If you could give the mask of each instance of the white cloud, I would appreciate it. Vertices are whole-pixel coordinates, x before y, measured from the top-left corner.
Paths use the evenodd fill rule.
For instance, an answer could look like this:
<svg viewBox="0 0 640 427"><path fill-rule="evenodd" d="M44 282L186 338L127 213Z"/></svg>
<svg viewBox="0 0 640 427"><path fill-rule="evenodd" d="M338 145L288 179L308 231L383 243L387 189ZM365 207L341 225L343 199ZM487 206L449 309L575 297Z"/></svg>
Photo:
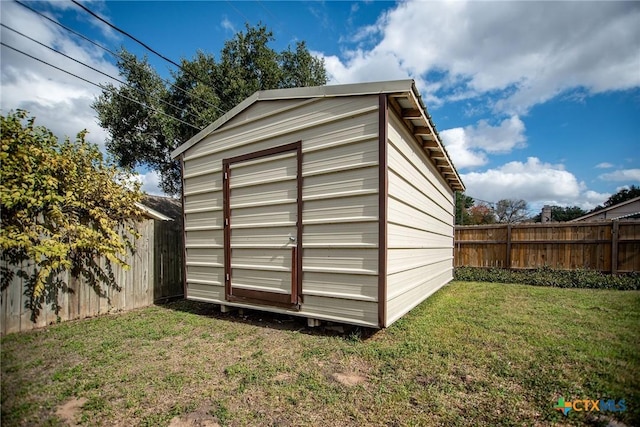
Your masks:
<svg viewBox="0 0 640 427"><path fill-rule="evenodd" d="M134 177L142 184L141 190L148 194L155 195L165 195L163 191L159 188L160 179L160 175L155 171L150 171L144 172L138 171L138 175Z"/></svg>
<svg viewBox="0 0 640 427"><path fill-rule="evenodd" d="M602 174L598 177L601 179L607 181L615 181L640 182L640 169L626 169L622 170L617 170L613 172Z"/></svg>
<svg viewBox="0 0 640 427"><path fill-rule="evenodd" d="M353 39L358 41L358 48L344 52L341 58L334 56L325 57L328 72L340 83L411 77L418 80L419 89L426 92L426 100L455 99L492 95L494 111L510 114L525 114L530 107L548 100L568 90L582 88L591 94L640 86L640 51L629 47L640 45L640 3L634 2L435 2L409 1L400 3L382 15L374 26L358 30ZM368 50L361 50L363 36L373 38L375 46ZM433 70L439 75L434 82L440 86L427 86L427 74Z"/></svg>
<svg viewBox="0 0 640 427"><path fill-rule="evenodd" d="M231 21L225 16L221 23L222 28L234 34L237 32L235 27Z"/></svg>
<svg viewBox="0 0 640 427"><path fill-rule="evenodd" d="M441 137L457 168L476 167L487 163L487 154L510 153L513 149L524 147L526 143L525 126L521 119L517 116L513 116L504 120L496 126L492 126L485 120L478 121L476 125L459 128L448 129L440 132Z"/></svg>
<svg viewBox="0 0 640 427"><path fill-rule="evenodd" d="M48 127L57 136L61 138L68 136L72 138L80 131L86 128L89 132L88 140L103 146L108 133L97 124L94 111L89 107L101 89L2 46L1 74L2 78L2 96L0 103L3 115L15 109L26 109L35 117L38 124ZM71 38L58 27L44 20L13 2L1 2L2 22L6 25L110 75L118 76L117 68L103 56L104 52L86 43L81 43ZM41 46L3 27L2 32L3 42L40 59L93 82L99 83L107 81L106 77Z"/></svg>
<svg viewBox="0 0 640 427"><path fill-rule="evenodd" d="M473 172L460 175L467 188L466 194L472 197L493 202L503 199L525 199L532 207L536 208L545 204L563 206L576 205L586 209L590 209L603 202L610 195L587 190L585 184L578 181L573 174L565 170L563 165L545 163L534 157L529 157L526 162L513 161L505 164L500 167L482 172Z"/></svg>
<svg viewBox="0 0 640 427"><path fill-rule="evenodd" d="M603 162L598 164L594 167L601 169L606 169L614 167L614 165L610 163L606 162Z"/></svg>
<svg viewBox="0 0 640 427"><path fill-rule="evenodd" d="M317 52L313 52L314 55L324 59L326 68L332 81L343 84L347 83L406 79L408 76L407 72L401 67L400 58L393 52L370 52L362 50L357 50L346 52L347 58L346 64L335 55L329 56Z"/></svg>
<svg viewBox="0 0 640 427"><path fill-rule="evenodd" d="M488 160L485 154L477 150L473 150L472 146L465 128L454 128L452 129L444 130L439 133L444 144L455 166L459 169L470 167L477 167L486 164Z"/></svg>

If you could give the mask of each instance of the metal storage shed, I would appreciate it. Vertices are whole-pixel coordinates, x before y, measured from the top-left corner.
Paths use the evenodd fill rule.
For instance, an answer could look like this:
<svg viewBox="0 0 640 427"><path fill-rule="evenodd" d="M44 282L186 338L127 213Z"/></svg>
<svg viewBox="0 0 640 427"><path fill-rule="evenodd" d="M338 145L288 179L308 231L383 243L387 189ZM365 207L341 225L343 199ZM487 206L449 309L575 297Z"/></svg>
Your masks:
<svg viewBox="0 0 640 427"><path fill-rule="evenodd" d="M444 148L412 79L399 81L258 91L171 153L182 162L185 258L185 294L188 299L230 306L293 314L309 318L311 324L324 320L381 328L387 327L453 278L454 190L465 190L460 178Z"/></svg>

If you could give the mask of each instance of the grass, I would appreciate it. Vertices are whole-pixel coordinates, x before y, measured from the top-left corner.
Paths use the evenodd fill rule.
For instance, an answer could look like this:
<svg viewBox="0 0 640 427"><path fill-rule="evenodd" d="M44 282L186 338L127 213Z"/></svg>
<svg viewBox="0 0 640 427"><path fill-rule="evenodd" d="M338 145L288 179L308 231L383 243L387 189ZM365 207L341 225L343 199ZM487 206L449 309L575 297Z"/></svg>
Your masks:
<svg viewBox="0 0 640 427"><path fill-rule="evenodd" d="M606 425L610 418L632 425L640 425L640 292L579 289L564 289L468 282L456 282L444 288L383 332L351 329L342 334L304 327L305 321L256 312L223 315L212 305L183 301L117 315L61 324L37 331L2 337L1 425L64 425L64 416L55 414L60 406L74 399L86 399L73 416L80 425L168 425L174 417L184 422L209 420L222 425L454 425ZM626 399L626 412L570 412L566 417L552 408L558 399Z"/></svg>

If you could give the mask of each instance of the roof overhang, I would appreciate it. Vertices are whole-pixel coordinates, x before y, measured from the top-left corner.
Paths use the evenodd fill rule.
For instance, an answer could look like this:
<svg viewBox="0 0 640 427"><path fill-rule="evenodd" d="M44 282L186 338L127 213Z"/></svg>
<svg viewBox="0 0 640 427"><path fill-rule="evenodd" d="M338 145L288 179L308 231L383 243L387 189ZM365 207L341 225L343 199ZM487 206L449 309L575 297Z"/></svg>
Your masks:
<svg viewBox="0 0 640 427"><path fill-rule="evenodd" d="M338 85L294 88L260 91L256 92L211 124L199 132L171 153L172 158L176 158L200 141L221 127L234 117L258 101L268 101L292 99L299 99L387 94L390 101L390 105L402 119L407 127L450 187L456 191L464 191L465 187L446 150L429 115L413 80L404 80Z"/></svg>
<svg viewBox="0 0 640 427"><path fill-rule="evenodd" d="M136 202L135 205L138 208L143 212L143 215L147 216L147 217L155 220L166 221L173 221L173 219L139 202Z"/></svg>
<svg viewBox="0 0 640 427"><path fill-rule="evenodd" d="M429 114L413 81L411 81L411 90L403 92L388 94L391 106L403 121L418 143L426 153L447 183L454 191L464 191L465 187L455 167L440 138L435 126Z"/></svg>

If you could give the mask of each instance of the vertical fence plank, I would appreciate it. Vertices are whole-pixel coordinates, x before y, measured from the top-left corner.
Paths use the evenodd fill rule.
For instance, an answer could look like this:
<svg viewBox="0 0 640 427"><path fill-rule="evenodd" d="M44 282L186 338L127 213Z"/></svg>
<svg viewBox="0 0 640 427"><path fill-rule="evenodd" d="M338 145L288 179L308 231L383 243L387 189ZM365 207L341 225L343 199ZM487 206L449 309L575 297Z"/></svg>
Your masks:
<svg viewBox="0 0 640 427"><path fill-rule="evenodd" d="M156 285L155 278L155 252L156 248L155 241L155 224L152 220L146 223L146 230L148 238L148 247L147 251L146 264L145 266L148 273L147 279L144 283L145 289L145 305L150 305L154 303L155 297L155 289Z"/></svg>
<svg viewBox="0 0 640 427"><path fill-rule="evenodd" d="M0 334L7 334L6 327L6 321L7 317L6 312L7 312L7 308L8 286L7 288L0 290ZM7 262L1 261L3 267L7 267Z"/></svg>
<svg viewBox="0 0 640 427"><path fill-rule="evenodd" d="M511 224L507 224L506 245L505 267L506 268L511 268L512 264L511 258L512 256L512 231Z"/></svg>
<svg viewBox="0 0 640 427"><path fill-rule="evenodd" d="M27 285L27 281L24 279L19 279L14 283L17 283L19 287L16 297L18 303L16 307L17 313L20 317L20 321L19 326L20 330L33 328L35 325L31 320L31 312L25 308L25 304L27 301L27 296L24 295ZM21 267L29 277L35 272L35 267L30 261L26 261L21 264Z"/></svg>
<svg viewBox="0 0 640 427"><path fill-rule="evenodd" d="M619 220L614 220L612 224L611 251L612 249L611 260L611 273L615 275L618 271L618 253L619 245L618 247L619 241Z"/></svg>
<svg viewBox="0 0 640 427"><path fill-rule="evenodd" d="M15 272L7 289L7 302L5 324L6 333L15 332L21 330L23 303L22 292L23 294L23 281ZM23 268L21 263L19 268Z"/></svg>

